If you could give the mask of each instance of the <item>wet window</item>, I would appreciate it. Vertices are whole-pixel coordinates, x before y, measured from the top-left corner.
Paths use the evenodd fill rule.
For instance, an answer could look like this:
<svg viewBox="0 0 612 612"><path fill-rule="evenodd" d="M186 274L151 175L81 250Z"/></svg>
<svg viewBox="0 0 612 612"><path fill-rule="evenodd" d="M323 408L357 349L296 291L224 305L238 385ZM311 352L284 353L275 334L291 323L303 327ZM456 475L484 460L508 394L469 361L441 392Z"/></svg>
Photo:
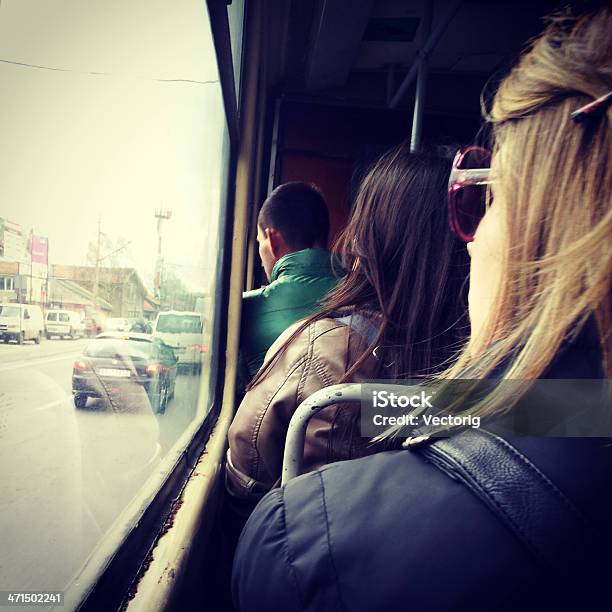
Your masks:
<svg viewBox="0 0 612 612"><path fill-rule="evenodd" d="M0 156L0 268L15 276L14 290L3 301L0 322L11 335L0 347L0 550L9 563L0 564L0 584L16 590L62 590L93 576L105 561L104 546L134 525L146 505L138 501L160 487L177 456L210 413L216 374L222 242L229 158L229 140L214 46L205 1L173 3L143 0L92 3L79 0L21 0L1 3L0 17L0 82L2 97ZM159 313L191 312L192 316L167 319L168 327L192 335L187 343L153 328ZM136 320L139 339L94 339L101 334L130 335ZM28 321L3 319L20 316L20 308L7 302L27 304L32 317ZM154 353L152 341L169 345Z"/></svg>

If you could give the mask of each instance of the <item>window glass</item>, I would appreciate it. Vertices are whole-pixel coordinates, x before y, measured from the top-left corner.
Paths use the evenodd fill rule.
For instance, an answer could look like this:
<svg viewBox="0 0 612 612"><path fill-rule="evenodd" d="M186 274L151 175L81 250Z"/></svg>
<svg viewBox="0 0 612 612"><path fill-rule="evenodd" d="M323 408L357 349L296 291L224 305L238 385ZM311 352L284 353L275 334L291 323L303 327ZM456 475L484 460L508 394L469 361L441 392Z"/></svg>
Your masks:
<svg viewBox="0 0 612 612"><path fill-rule="evenodd" d="M0 277L0 291L10 291L14 290L14 279L11 277Z"/></svg>
<svg viewBox="0 0 612 612"><path fill-rule="evenodd" d="M84 355L90 357L122 357L120 356L140 357L144 358L150 356L152 352L152 343L148 341L112 340L110 339L96 339L87 346L84 351Z"/></svg>
<svg viewBox="0 0 612 612"><path fill-rule="evenodd" d="M173 350L167 346L161 343L160 348L160 353L162 357L165 361L172 362L175 358L175 354Z"/></svg>
<svg viewBox="0 0 612 612"><path fill-rule="evenodd" d="M60 322L69 322L70 320L70 318L68 314L64 313L59 313L58 317Z"/></svg>
<svg viewBox="0 0 612 612"><path fill-rule="evenodd" d="M57 321L57 313L48 313L47 316L47 321Z"/></svg>
<svg viewBox="0 0 612 612"><path fill-rule="evenodd" d="M200 333L202 330L202 324L199 316L195 315L182 315L166 314L164 315L160 315L156 327L156 331L162 333L172 333L176 334L185 333Z"/></svg>
<svg viewBox="0 0 612 612"><path fill-rule="evenodd" d="M9 306L3 305L0 310L0 316L11 317L19 316L20 315L20 311L19 307Z"/></svg>
<svg viewBox="0 0 612 612"><path fill-rule="evenodd" d="M0 584L15 590L63 590L96 573L90 565L103 555L104 545L137 523L138 517L125 512L128 507L142 513L141 499L162 477L189 439L185 432L197 429L209 413L215 385L221 266L229 150L225 115L206 3L196 0L124 0L118 3L77 0L23 0L1 3L0 60L1 111L0 124L0 227L5 234L0 269L15 271L16 291L9 299L52 309L67 309L87 318L87 327L75 325L72 340L53 338L35 342L0 344L0 550L9 563L0 563ZM178 327L196 337L167 355L178 360L170 391L160 394L158 385L118 381L121 363L111 363L117 345L107 341L92 346L109 347L110 361L96 377L85 376L94 336L112 327L129 333L135 319L151 326L160 312L194 313L178 321ZM154 362L145 374L155 382L159 373ZM2 306L2 314L19 314L18 307Z"/></svg>

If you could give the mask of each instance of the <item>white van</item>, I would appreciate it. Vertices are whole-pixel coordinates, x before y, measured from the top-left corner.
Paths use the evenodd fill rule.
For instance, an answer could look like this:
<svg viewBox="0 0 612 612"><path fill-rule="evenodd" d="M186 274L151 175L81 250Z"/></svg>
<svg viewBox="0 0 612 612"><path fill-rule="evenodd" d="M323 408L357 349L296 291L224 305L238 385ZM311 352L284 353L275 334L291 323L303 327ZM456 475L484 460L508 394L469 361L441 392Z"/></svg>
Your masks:
<svg viewBox="0 0 612 612"><path fill-rule="evenodd" d="M196 371L200 371L203 336L203 321L200 313L188 311L165 311L158 314L155 320L153 328L153 336L158 337L173 349L178 361L178 366L187 366Z"/></svg>
<svg viewBox="0 0 612 612"><path fill-rule="evenodd" d="M23 304L11 304L0 304L0 337L4 343L14 339L18 344L22 344L25 340L33 340L36 344L40 343L44 330L43 316L41 308L37 305Z"/></svg>
<svg viewBox="0 0 612 612"><path fill-rule="evenodd" d="M46 338L50 339L55 336L60 337L68 337L72 339L85 336L85 324L83 318L78 312L67 310L48 310L46 317Z"/></svg>

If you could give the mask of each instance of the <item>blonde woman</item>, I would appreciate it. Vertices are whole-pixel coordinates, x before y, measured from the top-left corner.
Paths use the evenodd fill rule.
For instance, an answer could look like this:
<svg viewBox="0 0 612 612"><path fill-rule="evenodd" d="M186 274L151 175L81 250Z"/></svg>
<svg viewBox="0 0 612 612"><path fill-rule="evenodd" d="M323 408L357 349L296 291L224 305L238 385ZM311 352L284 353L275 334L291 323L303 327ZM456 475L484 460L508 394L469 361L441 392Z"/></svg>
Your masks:
<svg viewBox="0 0 612 612"><path fill-rule="evenodd" d="M525 610L608 609L611 601L601 599L611 570L612 528L612 443L601 438L514 437L509 441L482 430L467 429L436 440L425 433L405 450L380 453L363 459L333 464L294 480L264 497L247 524L236 552L233 582L235 603L239 610ZM449 199L453 228L467 242L471 261L469 306L473 336L446 378L465 376L500 380L593 379L609 376L610 352L609 324L612 216L611 124L612 78L612 9L604 8L580 15L558 14L500 86L487 117L493 125L495 142L490 169L469 163L466 156L488 157L479 149L459 154L452 174ZM494 428L496 421L513 414L519 399L515 385L500 385L470 408ZM474 195L486 183L490 197L486 213ZM580 406L586 418L590 406Z"/></svg>

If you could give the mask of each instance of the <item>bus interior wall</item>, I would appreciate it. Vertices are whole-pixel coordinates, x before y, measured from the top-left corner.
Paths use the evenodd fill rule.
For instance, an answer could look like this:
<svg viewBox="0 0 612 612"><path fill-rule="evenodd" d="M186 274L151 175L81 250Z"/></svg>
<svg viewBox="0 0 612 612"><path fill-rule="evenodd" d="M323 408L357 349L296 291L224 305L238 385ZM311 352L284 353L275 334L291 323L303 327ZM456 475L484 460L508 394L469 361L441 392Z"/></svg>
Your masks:
<svg viewBox="0 0 612 612"><path fill-rule="evenodd" d="M328 244L330 249L346 224L359 183L375 159L386 150L410 138L412 118L408 111L373 107L355 106L282 96L276 106L278 129L276 149L271 151L271 166L274 186L291 181L302 181L316 185L323 192L330 214L330 232ZM424 119L424 146L453 145L471 140L478 129L478 112L459 120L455 115L427 114Z"/></svg>

